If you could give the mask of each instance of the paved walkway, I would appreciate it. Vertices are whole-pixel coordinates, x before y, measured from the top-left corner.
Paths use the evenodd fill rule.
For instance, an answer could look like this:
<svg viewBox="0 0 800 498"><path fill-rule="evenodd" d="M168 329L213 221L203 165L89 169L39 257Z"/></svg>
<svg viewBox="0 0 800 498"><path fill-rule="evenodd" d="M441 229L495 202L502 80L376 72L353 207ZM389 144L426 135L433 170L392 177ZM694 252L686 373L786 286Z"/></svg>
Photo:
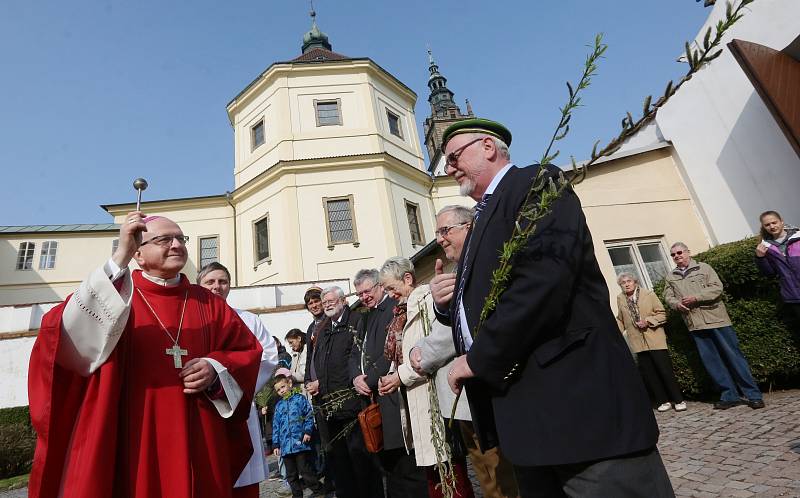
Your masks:
<svg viewBox="0 0 800 498"><path fill-rule="evenodd" d="M703 498L718 497L800 497L800 390L780 392L764 396L768 407L754 411L745 405L717 412L709 404L689 402L689 411L681 413L671 412L656 415L661 429L660 449L677 496Z"/></svg>
<svg viewBox="0 0 800 498"><path fill-rule="evenodd" d="M677 496L703 498L721 497L730 498L765 497L800 497L800 390L780 392L765 396L767 407L758 411L742 406L723 411L716 411L707 403L689 402L689 411L680 413L672 411L656 415L661 429L660 449ZM280 481L269 481L262 484L261 496L267 498L288 495L279 493L281 486ZM25 489L0 493L0 498L26 498ZM475 482L476 496L480 497L479 488Z"/></svg>

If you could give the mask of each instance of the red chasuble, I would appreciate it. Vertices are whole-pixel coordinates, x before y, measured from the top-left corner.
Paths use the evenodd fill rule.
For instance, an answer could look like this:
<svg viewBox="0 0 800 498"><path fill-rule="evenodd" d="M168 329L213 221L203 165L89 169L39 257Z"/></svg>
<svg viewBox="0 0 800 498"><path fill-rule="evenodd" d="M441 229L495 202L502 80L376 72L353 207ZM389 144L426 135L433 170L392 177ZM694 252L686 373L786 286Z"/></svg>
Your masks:
<svg viewBox="0 0 800 498"><path fill-rule="evenodd" d="M259 368L262 348L251 332L225 301L199 286L190 284L184 275L177 287L168 288L153 284L135 270L132 307L126 328L109 359L88 377L83 377L55 363L65 302L45 315L31 357L29 373L29 395L31 416L38 438L29 487L30 498L58 497L60 489L64 498L136 498L231 497L234 484L253 451L246 422ZM244 394L232 416L224 420L205 394L185 394L172 356L165 353L173 344L139 294L138 287L172 336L176 335L185 293L189 292L179 345L189 353L182 358L184 366L192 358L208 357L220 362L236 380Z"/></svg>

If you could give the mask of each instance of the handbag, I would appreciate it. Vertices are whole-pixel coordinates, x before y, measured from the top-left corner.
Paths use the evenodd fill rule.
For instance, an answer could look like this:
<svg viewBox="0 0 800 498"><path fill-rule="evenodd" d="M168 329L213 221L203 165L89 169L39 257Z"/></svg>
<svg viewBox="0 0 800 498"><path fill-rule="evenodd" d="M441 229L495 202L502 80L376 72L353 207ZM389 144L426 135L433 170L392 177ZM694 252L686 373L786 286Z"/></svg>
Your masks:
<svg viewBox="0 0 800 498"><path fill-rule="evenodd" d="M374 400L374 396L370 396L370 404L358 413L358 420L367 451L371 453L377 453L383 449L383 440L382 421L379 404Z"/></svg>

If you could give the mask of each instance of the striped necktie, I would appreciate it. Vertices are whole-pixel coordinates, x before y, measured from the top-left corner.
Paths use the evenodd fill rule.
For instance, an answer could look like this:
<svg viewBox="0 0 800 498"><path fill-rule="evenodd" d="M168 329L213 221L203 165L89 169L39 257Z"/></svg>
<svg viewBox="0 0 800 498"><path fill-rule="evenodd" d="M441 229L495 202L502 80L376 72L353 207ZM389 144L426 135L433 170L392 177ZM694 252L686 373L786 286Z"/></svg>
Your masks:
<svg viewBox="0 0 800 498"><path fill-rule="evenodd" d="M456 306L456 314L455 327L457 336L461 345L461 352L466 352L466 346L462 334L461 311L464 289L469 270L466 266L468 259L471 243L474 232L475 225L481 214L485 209L492 194L484 194L479 202L475 205L475 214L473 222L473 228L467 241L467 245L463 253L463 261L465 266L462 273L458 288Z"/></svg>

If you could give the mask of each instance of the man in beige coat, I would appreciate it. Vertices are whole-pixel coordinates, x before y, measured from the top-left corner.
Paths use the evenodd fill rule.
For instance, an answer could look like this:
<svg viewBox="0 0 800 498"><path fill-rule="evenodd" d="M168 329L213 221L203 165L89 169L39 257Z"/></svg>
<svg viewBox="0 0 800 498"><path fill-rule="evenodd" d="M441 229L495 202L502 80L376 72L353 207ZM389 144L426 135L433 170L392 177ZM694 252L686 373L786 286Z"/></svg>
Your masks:
<svg viewBox="0 0 800 498"><path fill-rule="evenodd" d="M666 281L664 296L667 303L672 309L680 312L694 340L703 363L708 373L721 391L720 401L714 404L715 409L726 409L745 403L753 409L764 408L763 397L752 375L747 361L739 348L737 337L722 299L723 286L716 272L707 264L693 260L688 247L683 242L677 242L671 246L670 254L676 264L676 268L665 277Z"/></svg>

